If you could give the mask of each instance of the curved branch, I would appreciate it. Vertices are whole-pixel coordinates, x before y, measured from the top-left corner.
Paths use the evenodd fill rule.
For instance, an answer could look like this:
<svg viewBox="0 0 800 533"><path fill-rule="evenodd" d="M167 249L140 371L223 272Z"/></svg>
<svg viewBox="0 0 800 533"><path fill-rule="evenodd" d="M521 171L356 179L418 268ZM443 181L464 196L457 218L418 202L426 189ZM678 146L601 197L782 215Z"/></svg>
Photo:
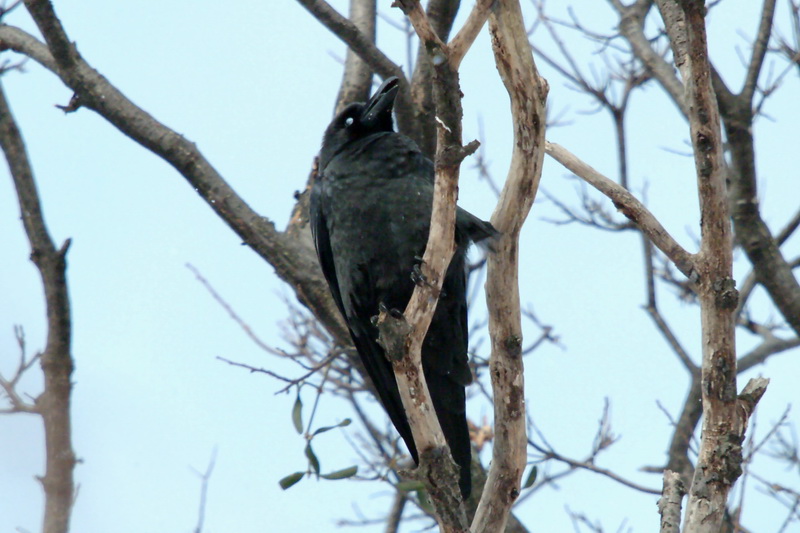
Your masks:
<svg viewBox="0 0 800 533"><path fill-rule="evenodd" d="M365 33L360 30L357 25L343 16L324 0L296 0L319 21L335 35L340 39L375 71L384 79L393 76L399 77L402 84L406 82L402 69L388 58Z"/></svg>
<svg viewBox="0 0 800 533"><path fill-rule="evenodd" d="M453 39L449 42L451 64L457 69L488 18L490 9L495 0L478 0L464 24Z"/></svg>
<svg viewBox="0 0 800 533"><path fill-rule="evenodd" d="M629 43L634 54L645 66L650 73L659 81L680 111L684 117L688 115L688 108L684 94L683 83L676 77L673 67L662 57L654 51L651 44L644 33L644 27L645 19L650 8L650 2L637 2L630 6L623 6L615 1L615 6L620 16L619 30ZM673 45L673 55L677 65L681 65L681 56ZM658 2L660 9L663 2ZM668 29L672 26L668 24Z"/></svg>
<svg viewBox="0 0 800 533"><path fill-rule="evenodd" d="M32 59L52 72L56 73L56 63L47 47L33 36L18 28L4 24L0 24L0 51L11 50L24 55Z"/></svg>
<svg viewBox="0 0 800 533"><path fill-rule="evenodd" d="M674 263L679 270L692 281L696 276L695 257L678 244L675 240L645 206L626 189L603 175L558 144L547 142L546 147L546 152L569 170L608 197L621 212L641 229L653 243L657 247Z"/></svg>
<svg viewBox="0 0 800 533"><path fill-rule="evenodd" d="M502 236L496 246L496 252L489 255L486 290L492 351L490 362L490 372L494 396L495 437L487 482L473 522L473 531L503 531L511 507L519 495L521 477L526 463L526 426L518 272L519 235L537 192L544 156L546 114L545 107L548 90L547 82L539 75L532 54L519 2L515 0L497 0L490 15L489 26L496 65L510 98L514 136L512 159L505 185L491 219L492 223Z"/></svg>
<svg viewBox="0 0 800 533"><path fill-rule="evenodd" d="M406 133L413 130L413 115L408 82L400 66L391 61L357 25L341 15L324 0L296 0L329 30L340 39L368 65L384 79L395 75L400 81L400 89L396 113L399 129Z"/></svg>
<svg viewBox="0 0 800 533"><path fill-rule="evenodd" d="M102 116L123 133L173 166L242 240L274 267L279 277L293 287L299 300L315 314L341 345L349 345L349 335L331 298L313 250L307 242L292 238L278 231L270 220L259 215L236 193L191 141L165 126L133 103L104 77L86 62L68 40L49 2L41 0L28 0L26 4L48 43L52 61L43 53L44 45L21 30L4 25L0 27L0 42L15 46L14 50L25 54L56 73L66 85L75 91L75 107L87 107Z"/></svg>
<svg viewBox="0 0 800 533"><path fill-rule="evenodd" d="M452 532L466 531L466 516L456 482L455 467L433 407L421 363L422 344L434 313L447 269L455 250L454 235L459 170L462 160L478 146L461 146L462 136L461 119L462 115L461 98L457 72L449 63L447 47L439 38L417 0L399 0L397 4L409 18L424 48L431 57L433 68L435 115L438 123L436 143L434 191L429 236L420 266L425 282L416 286L404 312L404 321L391 319L386 312L381 312L378 322L380 333L379 339L392 362L401 398L420 458L419 469L422 473L436 511L436 517L443 531Z"/></svg>

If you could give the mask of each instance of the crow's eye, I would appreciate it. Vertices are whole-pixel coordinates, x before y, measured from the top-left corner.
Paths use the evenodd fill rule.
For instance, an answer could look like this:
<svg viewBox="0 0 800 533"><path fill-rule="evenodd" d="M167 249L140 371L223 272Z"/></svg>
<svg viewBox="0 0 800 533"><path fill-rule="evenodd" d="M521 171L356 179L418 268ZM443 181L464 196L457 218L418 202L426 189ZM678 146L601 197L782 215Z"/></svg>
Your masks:
<svg viewBox="0 0 800 533"><path fill-rule="evenodd" d="M350 117L349 117L345 119L344 123L346 127L348 127L352 126L354 122L354 118Z"/></svg>

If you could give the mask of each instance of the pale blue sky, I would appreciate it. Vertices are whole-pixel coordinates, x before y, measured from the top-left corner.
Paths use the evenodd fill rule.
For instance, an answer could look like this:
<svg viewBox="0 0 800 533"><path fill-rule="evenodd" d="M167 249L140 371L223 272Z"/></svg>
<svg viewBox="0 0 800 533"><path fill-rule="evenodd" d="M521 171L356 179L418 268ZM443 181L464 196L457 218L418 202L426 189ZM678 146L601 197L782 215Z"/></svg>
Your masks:
<svg viewBox="0 0 800 533"><path fill-rule="evenodd" d="M208 493L205 532L332 531L338 520L381 516L392 500L389 486L374 483L304 481L284 493L276 482L286 474L305 468L303 442L290 423L293 395L273 395L283 384L221 363L217 355L297 376L297 368L259 351L204 290L184 264L193 263L263 339L279 346L288 288L211 211L174 170L86 109L66 116L53 105L66 103L72 94L51 74L29 61L26 74L9 73L2 79L33 162L48 225L54 240L73 239L68 274L74 314L74 447L82 462L75 471L80 488L71 529L79 533L188 532L195 527L200 484L192 469L204 470L215 446L219 455ZM293 191L302 188L331 112L341 74L344 47L295 2L148 1L135 3L88 0L54 2L67 31L87 60L138 105L195 143L251 206L283 228L293 203ZM540 196L522 236L522 297L561 338L561 346L545 345L526 362L527 403L540 428L561 453L579 458L587 454L606 396L611 400L613 431L623 438L601 458L601 465L648 486L660 487L660 476L638 472L640 466L662 464L670 428L656 401L676 416L688 386L684 371L643 312L644 293L639 236L546 223L560 213ZM632 97L629 119L631 185L678 240L691 251L699 231L692 159L667 151L686 150L687 128L661 90L652 84ZM606 479L583 472L529 499L517 512L533 532L573 531L564 504L615 531L624 522L635 531L651 531L657 526L656 497L634 493ZM42 291L28 252L10 179L0 179L0 371L9 372L18 358L11 325L24 325L30 352L44 346ZM766 220L776 232L797 208L797 130L798 77L792 74L766 110L776 121L760 120L756 127L761 198ZM33 476L43 473L40 420L19 414L0 418L0 531L39 530L42 494ZM484 31L461 67L465 139L477 138L479 118L484 122L486 154L496 179L503 179L511 152L508 99L494 68L488 38ZM550 106L571 123L547 134L612 178L617 174L613 133L608 113L584 114L594 106L539 61L550 84ZM723 77L737 87L742 71L734 48L745 44L736 32L754 33L754 7L746 0L726 0L711 16L711 49ZM797 399L798 349L750 372L773 378L758 415L760 433ZM696 361L700 352L698 311L660 288L662 309ZM326 471L350 466L358 459L342 434L356 435L358 426L326 434L316 447ZM461 182L461 205L487 219L494 208L493 196L466 162ZM757 531L775 531L783 510L753 490L745 500L744 523ZM589 27L611 33L614 16L608 3L578 0L570 3ZM546 159L542 187L570 204L578 203L564 168ZM400 34L381 21L379 42L397 62L404 62L405 48ZM351 416L344 403L326 397L316 418L323 426ZM593 46L573 37L568 41L584 65ZM30 19L19 9L6 22L34 31ZM469 413L478 421L489 409L478 400ZM22 388L35 395L41 380L32 375ZM743 334L738 341L743 354L755 340ZM740 256L736 272L739 281L749 269ZM387 0L380 11L398 20ZM787 257L800 253L796 235Z"/></svg>

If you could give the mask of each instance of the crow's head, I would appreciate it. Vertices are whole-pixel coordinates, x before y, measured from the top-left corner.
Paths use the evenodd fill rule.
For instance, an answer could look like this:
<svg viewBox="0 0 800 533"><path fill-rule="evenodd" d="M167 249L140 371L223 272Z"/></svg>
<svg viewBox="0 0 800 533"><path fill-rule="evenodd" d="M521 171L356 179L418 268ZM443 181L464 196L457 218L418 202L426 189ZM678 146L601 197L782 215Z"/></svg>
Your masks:
<svg viewBox="0 0 800 533"><path fill-rule="evenodd" d="M320 168L324 169L333 157L353 142L377 133L393 131L392 112L398 91L399 81L397 77L389 77L379 88L366 103L354 103L349 105L333 119L324 134L319 163Z"/></svg>

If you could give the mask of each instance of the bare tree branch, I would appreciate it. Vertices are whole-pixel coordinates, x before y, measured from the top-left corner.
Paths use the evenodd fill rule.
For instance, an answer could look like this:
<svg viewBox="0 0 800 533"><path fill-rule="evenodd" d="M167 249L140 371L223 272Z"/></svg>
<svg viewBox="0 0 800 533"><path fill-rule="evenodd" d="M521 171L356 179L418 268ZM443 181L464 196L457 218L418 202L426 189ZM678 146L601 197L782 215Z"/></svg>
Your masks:
<svg viewBox="0 0 800 533"><path fill-rule="evenodd" d="M213 451L205 472L194 472L201 478L201 487L198 514L198 519L197 524L194 530L194 533L202 533L205 520L208 487L215 465L217 453L216 447Z"/></svg>
<svg viewBox="0 0 800 533"><path fill-rule="evenodd" d="M682 499L685 494L685 488L680 476L678 473L666 470L663 477L663 492L661 497L658 502L659 513L661 516L660 533L680 533L681 515L681 503Z"/></svg>
<svg viewBox="0 0 800 533"><path fill-rule="evenodd" d="M684 116L688 114L688 109L684 94L683 84L675 75L673 66L668 63L664 58L653 50L651 43L644 33L644 23L652 2L648 0L640 0L629 6L624 6L619 2L612 2L620 15L619 29L621 33L629 42L635 55L639 58L653 76L657 78L668 94ZM676 66L681 64L681 56L675 53L675 48L673 45L673 55Z"/></svg>
<svg viewBox="0 0 800 533"><path fill-rule="evenodd" d="M665 25L665 30L668 36L673 56L674 65L681 72L682 84L679 80L682 98L685 105L680 108L685 118L689 116L688 103L684 94L684 86L690 78L688 61L689 45L685 16L683 11L675 0L655 0ZM677 87L673 82L669 82L668 92L672 96ZM665 79L659 78L666 89Z"/></svg>
<svg viewBox="0 0 800 533"><path fill-rule="evenodd" d="M369 64L360 57L352 48L348 46L346 56L342 81L336 103L334 114L338 114L342 110L350 103L367 101L371 90L373 69ZM371 43L375 43L376 27L376 0L350 0L350 8L349 19Z"/></svg>
<svg viewBox="0 0 800 533"><path fill-rule="evenodd" d="M378 319L379 339L393 365L402 401L420 457L420 470L436 509L436 516L443 531L464 531L467 527L464 509L455 480L455 468L431 402L421 363L422 344L434 313L446 271L455 249L454 234L459 167L463 159L477 148L476 142L464 147L461 143L461 94L456 70L450 65L447 45L440 39L418 1L400 1L396 3L408 17L428 54L433 68L433 92L438 126L436 143L434 197L428 240L420 269L425 282L417 285L407 306L402 320L393 319L388 312L382 311Z"/></svg>
<svg viewBox="0 0 800 533"><path fill-rule="evenodd" d="M39 412L35 404L27 402L21 398L16 389L18 382L32 367L40 358L42 353L38 353L31 358L27 360L25 342L24 331L21 326L15 326L14 329L15 336L20 350L20 358L16 369L11 379L7 379L0 373L0 387L10 403L10 407L0 409L0 414L27 413L34 414L38 414Z"/></svg>
<svg viewBox="0 0 800 533"><path fill-rule="evenodd" d="M679 245L647 208L626 189L598 172L564 148L557 144L548 142L546 146L546 152L573 173L581 178L611 199L617 209L638 226L665 255L670 258L679 270L691 280L696 276L695 258Z"/></svg>
<svg viewBox="0 0 800 533"><path fill-rule="evenodd" d="M689 458L689 454L693 436L703 413L700 372L698 368L696 372L692 373L690 386L679 417L675 424L668 448L668 458L666 469L680 474L685 487L689 485L694 474L694 466Z"/></svg>
<svg viewBox="0 0 800 533"><path fill-rule="evenodd" d="M410 136L415 140L425 154L434 159L437 146L437 139L436 106L434 100L433 90L434 66L424 45L420 40L410 89L413 106L414 124L415 128ZM417 20L421 19L420 15L424 15L430 30L441 42L447 42L460 5L460 0L428 0L425 12L420 8L415 16ZM452 67L457 71L457 66Z"/></svg>
<svg viewBox="0 0 800 533"><path fill-rule="evenodd" d="M492 452L492 462L485 488L473 522L473 531L503 531L511 507L519 495L520 484L526 461L526 442L521 320L519 297L518 268L519 235L537 192L544 156L546 114L547 82L539 76L532 54L519 3L515 0L498 0L490 15L489 25L496 65L510 98L514 131L514 149L506 182L491 220L502 236L496 246L497 251L489 257L486 290L492 351L490 364L494 401L495 437Z"/></svg>
<svg viewBox="0 0 800 533"><path fill-rule="evenodd" d="M0 27L0 50L12 50L29 57L49 70L56 73L56 64L48 48L34 37L20 29L3 23Z"/></svg>
<svg viewBox="0 0 800 533"><path fill-rule="evenodd" d="M21 135L9 108L4 92L0 86L0 145L5 155L18 196L22 221L31 247L31 258L41 275L45 296L47 320L47 338L45 350L41 356L41 365L44 376L44 392L36 399L35 410L42 416L45 434L46 466L45 476L41 480L45 494L44 533L67 533L75 493L73 475L76 460L71 441L71 377L74 367L71 352L71 316L66 277L66 255L71 241L66 241L57 249L47 230L33 174ZM20 402L13 395L9 394L12 404ZM32 412L21 405L21 409ZM4 390L9 393L4 382Z"/></svg>
<svg viewBox="0 0 800 533"><path fill-rule="evenodd" d="M165 160L181 174L215 212L221 218L257 253L274 267L278 276L295 289L298 300L314 312L342 345L347 345L350 341L339 312L332 300L312 248L307 243L278 232L272 222L256 213L228 184L192 142L157 121L142 109L136 106L104 77L87 64L67 38L49 2L41 0L29 0L26 4L47 41L52 53L53 62L43 61L42 66L55 66L55 72L65 84L74 90L76 105L94 110L129 137ZM21 30L11 31L9 26L0 26L0 42L6 43L8 37L13 37L14 49L36 60L46 57L40 50L41 44L32 37L20 39Z"/></svg>
<svg viewBox="0 0 800 533"><path fill-rule="evenodd" d="M744 84L741 93L741 97L748 101L752 101L757 87L757 82L763 65L772 31L776 0L764 0L759 26L753 47L751 59L748 68Z"/></svg>
<svg viewBox="0 0 800 533"><path fill-rule="evenodd" d="M407 500L407 496L405 492L398 490L395 494L391 509L386 519L386 524L385 533L398 533L400 524L402 520L403 513Z"/></svg>
<svg viewBox="0 0 800 533"><path fill-rule="evenodd" d="M767 340L739 359L737 371L740 373L750 369L756 365L764 363L769 356L800 346L800 338L794 337L787 339L782 339L774 336Z"/></svg>
<svg viewBox="0 0 800 533"><path fill-rule="evenodd" d="M360 30L358 25L344 17L340 14L324 0L296 0L304 7L318 20L335 35L339 38L373 70L384 79L395 75L400 81L400 90L398 96L398 104L395 109L399 129L403 132L416 140L419 138L415 121L414 109L410 95L409 83L404 74L401 67L392 62L374 43L374 39Z"/></svg>
<svg viewBox="0 0 800 533"><path fill-rule="evenodd" d="M728 93L728 97L720 97L719 101L731 155L731 164L728 169L732 201L732 216L737 239L752 263L756 279L767 291L778 309L796 334L800 336L800 284L792 272L791 267L782 254L778 245L760 214L757 186L752 127L753 116L749 101ZM717 76L715 86L722 88L722 82Z"/></svg>
<svg viewBox="0 0 800 533"><path fill-rule="evenodd" d="M490 9L495 0L477 0L473 9L462 27L449 44L450 54L450 60L453 68L457 70L461 62L488 18Z"/></svg>
<svg viewBox="0 0 800 533"><path fill-rule="evenodd" d="M728 169L732 195L732 214L737 239L753 264L757 279L766 289L788 323L800 336L800 286L760 214L756 186L752 125L754 114L752 102L770 35L774 13L774 0L765 0L758 31L744 86L740 94L733 94L712 67L711 71L712 81L724 122L732 162ZM679 61L688 47L686 24L683 13L674 0L656 0L666 24L677 63L686 80L688 75L685 71L688 63Z"/></svg>
<svg viewBox="0 0 800 533"><path fill-rule="evenodd" d="M685 368L691 373L698 371L698 368L681 344L668 325L659 311L655 306L648 305L646 309L656 325L656 326L675 353Z"/></svg>
<svg viewBox="0 0 800 533"><path fill-rule="evenodd" d="M654 489L634 482L624 478L609 469L600 467L590 461L579 461L562 455L552 450L545 453L545 459L554 459L568 465L572 468L585 470L599 474L615 481L627 487L644 493L657 495L661 492Z"/></svg>
<svg viewBox="0 0 800 533"><path fill-rule="evenodd" d="M360 30L357 25L340 14L324 0L296 0L329 30L338 37L365 62L384 79L392 76L396 76L405 83L405 77L400 67L393 62L375 45L374 40L370 39L369 35Z"/></svg>
<svg viewBox="0 0 800 533"><path fill-rule="evenodd" d="M737 411L735 337L733 315L738 299L732 275L732 245L719 114L711 79L711 68L708 60L704 14L704 3L696 0L682 0L679 5L684 14L688 38L687 96L690 110L689 119L701 209L701 243L697 265L699 274L698 295L700 301L703 344L702 386L703 408L703 436L686 509L685 532L718 532L723 522L728 492L741 473L741 445L749 416L760 395L744 390L752 402L749 409ZM761 394L767 386L763 382Z"/></svg>

